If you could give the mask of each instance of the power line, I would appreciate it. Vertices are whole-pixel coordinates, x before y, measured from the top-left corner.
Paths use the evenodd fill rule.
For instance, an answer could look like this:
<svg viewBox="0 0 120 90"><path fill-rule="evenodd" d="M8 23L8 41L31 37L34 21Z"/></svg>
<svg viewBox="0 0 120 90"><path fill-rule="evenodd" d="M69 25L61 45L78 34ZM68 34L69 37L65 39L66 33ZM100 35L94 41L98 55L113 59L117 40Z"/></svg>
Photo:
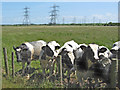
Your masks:
<svg viewBox="0 0 120 90"><path fill-rule="evenodd" d="M24 15L23 24L25 25L29 25L30 23L29 15L29 11L27 11L31 8L25 7L24 10Z"/></svg>
<svg viewBox="0 0 120 90"><path fill-rule="evenodd" d="M56 6L55 4L51 7L52 9L50 12L50 24L56 25L54 24L56 24L57 16L58 16L57 11L60 11L56 9L60 6Z"/></svg>

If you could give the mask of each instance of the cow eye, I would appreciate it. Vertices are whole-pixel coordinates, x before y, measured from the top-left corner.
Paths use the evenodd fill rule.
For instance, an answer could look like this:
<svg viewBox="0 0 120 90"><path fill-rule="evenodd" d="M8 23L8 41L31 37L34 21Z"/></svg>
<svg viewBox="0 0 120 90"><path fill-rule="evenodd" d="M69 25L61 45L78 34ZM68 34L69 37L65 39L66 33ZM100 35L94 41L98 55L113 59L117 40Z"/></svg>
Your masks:
<svg viewBox="0 0 120 90"><path fill-rule="evenodd" d="M120 51L120 48L117 50Z"/></svg>
<svg viewBox="0 0 120 90"><path fill-rule="evenodd" d="M27 51L29 49L24 49L21 51Z"/></svg>
<svg viewBox="0 0 120 90"><path fill-rule="evenodd" d="M112 46L115 47L117 45L115 44Z"/></svg>

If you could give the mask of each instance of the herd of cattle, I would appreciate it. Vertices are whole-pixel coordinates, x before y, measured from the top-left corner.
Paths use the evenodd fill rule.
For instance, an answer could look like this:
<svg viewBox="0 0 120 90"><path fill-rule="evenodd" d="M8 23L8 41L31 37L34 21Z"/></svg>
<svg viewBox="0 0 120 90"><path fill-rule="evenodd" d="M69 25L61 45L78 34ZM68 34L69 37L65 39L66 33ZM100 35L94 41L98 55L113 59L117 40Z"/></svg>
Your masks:
<svg viewBox="0 0 120 90"><path fill-rule="evenodd" d="M61 60L59 58L60 54L62 56L62 60L63 66L64 68L64 64L66 65L70 73L71 72L76 70L83 72L89 70L94 71L94 75L96 76L100 76L106 80L107 82L108 78L109 80L108 75L110 71L110 67L112 58L116 58L120 59L120 55L118 54L120 49L120 41L114 43L110 51L107 47L103 46L100 46L96 44L78 44L73 40L66 42L61 48L60 46L56 41L46 42L42 40L38 40L40 41L27 42L23 43L19 46L17 47L13 46L14 49L16 53L17 61L18 62L22 62L22 73L24 73L25 64L27 61L27 66L28 70L30 66L32 60L37 60L39 59L40 61L45 60L49 57L51 59ZM89 64L91 62L92 64L89 68Z"/></svg>

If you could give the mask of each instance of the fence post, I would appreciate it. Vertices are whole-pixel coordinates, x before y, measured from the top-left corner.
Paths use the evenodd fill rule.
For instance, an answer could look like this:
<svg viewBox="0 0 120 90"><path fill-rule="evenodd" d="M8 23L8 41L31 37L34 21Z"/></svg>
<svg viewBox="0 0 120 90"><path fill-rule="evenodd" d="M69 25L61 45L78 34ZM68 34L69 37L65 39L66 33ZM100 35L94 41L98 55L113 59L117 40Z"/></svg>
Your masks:
<svg viewBox="0 0 120 90"><path fill-rule="evenodd" d="M9 75L8 62L7 53L7 49L5 48L3 48L4 57L5 65L6 75L8 76Z"/></svg>
<svg viewBox="0 0 120 90"><path fill-rule="evenodd" d="M109 88L116 88L116 84L117 76L117 59L112 59L112 62L110 70L110 81Z"/></svg>
<svg viewBox="0 0 120 90"><path fill-rule="evenodd" d="M14 79L14 53L12 51L12 76Z"/></svg>
<svg viewBox="0 0 120 90"><path fill-rule="evenodd" d="M118 87L120 90L120 59L118 59Z"/></svg>
<svg viewBox="0 0 120 90"><path fill-rule="evenodd" d="M60 54L60 73L61 81L61 85L63 85L63 81L62 74L62 56Z"/></svg>

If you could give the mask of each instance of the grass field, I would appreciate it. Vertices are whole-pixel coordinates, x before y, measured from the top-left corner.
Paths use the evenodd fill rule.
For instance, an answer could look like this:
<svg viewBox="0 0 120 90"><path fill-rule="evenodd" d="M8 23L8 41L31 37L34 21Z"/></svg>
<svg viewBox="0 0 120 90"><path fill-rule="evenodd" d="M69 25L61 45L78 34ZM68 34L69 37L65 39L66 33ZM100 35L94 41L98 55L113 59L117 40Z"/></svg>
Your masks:
<svg viewBox="0 0 120 90"><path fill-rule="evenodd" d="M54 40L58 42L61 46L62 45L67 41L71 40L75 40L78 44L83 43L87 43L85 44L91 43L95 43L101 45L103 45L109 48L109 49L111 48L113 43L118 40L118 27L104 26L3 26L2 29L2 47L6 47L7 48L9 64L9 69L11 73L11 53L13 50L13 45L18 46L22 43L25 42L35 41L39 40L43 40L47 42ZM19 88L22 87L28 87L22 84L26 82L25 81L21 79L19 83L19 79L16 83L12 80L12 78L7 79L3 77L2 83L3 88L12 87L16 88L15 87ZM17 63L15 59L15 71L17 71L21 69L21 63ZM40 67L39 65L39 61L33 61L31 66L36 68ZM48 86L53 87L54 85L49 82L45 84ZM2 63L3 68L2 73L5 74L4 65L4 60ZM2 56L2 61L3 59L3 54ZM43 86L40 87L44 87L44 84ZM27 86L29 87L31 86ZM35 87L34 85L33 87Z"/></svg>

